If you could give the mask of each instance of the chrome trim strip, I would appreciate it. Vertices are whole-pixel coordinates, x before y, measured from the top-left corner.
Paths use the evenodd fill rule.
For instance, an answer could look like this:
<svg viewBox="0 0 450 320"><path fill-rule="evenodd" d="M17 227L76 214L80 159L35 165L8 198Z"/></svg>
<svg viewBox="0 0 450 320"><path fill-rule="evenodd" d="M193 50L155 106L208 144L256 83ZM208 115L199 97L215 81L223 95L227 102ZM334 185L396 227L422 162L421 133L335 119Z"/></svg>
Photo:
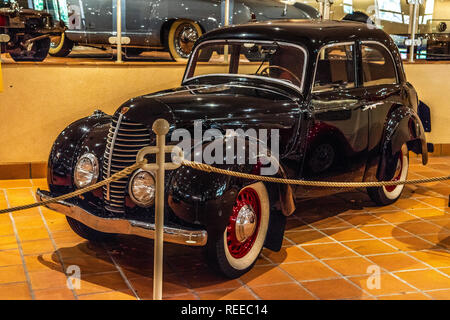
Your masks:
<svg viewBox="0 0 450 320"><path fill-rule="evenodd" d="M123 116L123 113L121 113L118 118L114 134L113 138L110 145L110 150L114 150L115 141L117 137L119 130L120 124L122 120ZM111 174L111 168L112 158L113 152L111 152L108 158L108 162L107 173L106 178L109 178ZM106 200L109 200L110 198L110 186L109 182L106 186Z"/></svg>
<svg viewBox="0 0 450 320"><path fill-rule="evenodd" d="M63 201L55 203L48 204L46 208L56 211L74 219L96 230L107 233L113 233L135 235L150 239L155 239L155 225L152 223L147 223L139 221L114 218L103 218L96 216L81 208L73 204ZM177 228L168 227L164 226L164 241L167 242L192 246L202 246L206 245L208 236L206 230L188 230ZM47 193L38 189L36 193L38 201L52 199Z"/></svg>
<svg viewBox="0 0 450 320"><path fill-rule="evenodd" d="M184 77L183 76L182 85L188 80L192 80L197 78L218 75L222 76L226 75L232 77L246 77L267 80L285 85L292 88L302 94L304 90L305 80L307 67L309 56L308 52L302 45L286 42L273 41L261 40L245 40L237 39L233 40L229 39L222 39L218 40L211 40L203 42L194 48L194 50L191 54L189 60ZM235 43L243 43L250 42L260 44L273 44L275 43L300 49L304 54L304 62L303 69L302 82L300 87L285 81L278 79L252 75L238 74L216 74L202 75L194 77L188 78L189 71L192 66L192 61L195 55L199 48L206 44L211 43L216 43L221 42L229 44L234 42Z"/></svg>
<svg viewBox="0 0 450 320"><path fill-rule="evenodd" d="M384 48L389 54L391 58L392 63L395 69L396 79L396 83L394 84L398 84L399 82L399 73L396 62L393 56L391 51L389 50L387 46L380 42L372 40L364 40L366 41L361 41L361 45L368 44L375 44L380 46ZM363 83L363 87L367 87L364 85L364 81ZM361 57L362 59L362 55L361 53ZM370 87L369 85L368 87Z"/></svg>
<svg viewBox="0 0 450 320"><path fill-rule="evenodd" d="M311 93L320 93L329 91L314 91L314 87L317 71L318 63L320 55L322 51L323 50L330 47L351 45L354 47L353 50L353 55L355 55L356 41L348 41L346 42L341 42L329 44L322 46L317 52L314 75L311 85ZM355 70L358 66L354 66ZM355 80L355 87L356 85L356 78ZM355 59L355 57L352 58Z"/></svg>

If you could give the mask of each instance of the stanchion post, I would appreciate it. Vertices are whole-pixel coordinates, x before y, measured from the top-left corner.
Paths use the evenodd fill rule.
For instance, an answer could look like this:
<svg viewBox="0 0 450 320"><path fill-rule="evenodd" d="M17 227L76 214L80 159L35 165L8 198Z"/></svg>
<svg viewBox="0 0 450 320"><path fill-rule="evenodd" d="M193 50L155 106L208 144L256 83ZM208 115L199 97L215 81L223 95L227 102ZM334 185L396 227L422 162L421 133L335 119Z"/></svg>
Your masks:
<svg viewBox="0 0 450 320"><path fill-rule="evenodd" d="M225 27L229 26L230 14L230 0L225 0L224 19L224 25ZM225 45L224 50L224 63L228 63L229 61L229 49L228 45Z"/></svg>
<svg viewBox="0 0 450 320"><path fill-rule="evenodd" d="M154 266L153 299L156 300L162 300L163 268L163 240L164 218L164 185L165 163L165 143L166 135L169 130L169 123L163 119L158 119L153 124L152 129L157 137L157 142L156 146L158 150L156 157L157 170L156 179L155 225L154 257Z"/></svg>
<svg viewBox="0 0 450 320"><path fill-rule="evenodd" d="M412 9L412 16L410 16L410 32L411 40L410 47L409 62L414 62L414 48L416 44L416 32L418 19L419 9L420 0L409 0L409 4L413 6Z"/></svg>
<svg viewBox="0 0 450 320"><path fill-rule="evenodd" d="M123 0L116 0L117 14L116 12L117 28L117 59L116 63L121 63L123 62L122 57L122 15L121 1Z"/></svg>

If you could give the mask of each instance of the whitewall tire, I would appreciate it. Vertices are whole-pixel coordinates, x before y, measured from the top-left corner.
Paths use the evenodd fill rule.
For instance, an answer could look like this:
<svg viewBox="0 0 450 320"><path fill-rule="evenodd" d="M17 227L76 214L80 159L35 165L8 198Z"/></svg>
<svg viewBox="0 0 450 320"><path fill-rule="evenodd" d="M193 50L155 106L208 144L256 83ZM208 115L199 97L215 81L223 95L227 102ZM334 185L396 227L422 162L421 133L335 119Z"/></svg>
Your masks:
<svg viewBox="0 0 450 320"><path fill-rule="evenodd" d="M395 186L388 186L369 188L367 189L370 197L377 205L388 205L393 203L399 199L401 195L405 185L397 185ZM396 168L392 181L405 181L407 178L409 167L409 162L408 149L405 143L402 147L400 152L396 154L397 160Z"/></svg>
<svg viewBox="0 0 450 320"><path fill-rule="evenodd" d="M265 242L269 223L270 209L269 199L267 190L263 182L259 182L242 188L238 194L229 222L222 236L212 243L212 247L209 251L210 255L210 261L214 262L215 266L226 276L230 278L237 278L250 270L257 260Z"/></svg>

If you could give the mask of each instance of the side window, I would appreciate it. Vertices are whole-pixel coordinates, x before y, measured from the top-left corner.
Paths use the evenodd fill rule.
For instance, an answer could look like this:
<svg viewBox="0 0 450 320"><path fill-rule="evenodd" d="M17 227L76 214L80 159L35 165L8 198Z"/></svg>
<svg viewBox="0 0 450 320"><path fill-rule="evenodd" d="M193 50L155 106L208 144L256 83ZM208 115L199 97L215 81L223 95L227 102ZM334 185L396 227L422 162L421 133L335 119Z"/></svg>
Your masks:
<svg viewBox="0 0 450 320"><path fill-rule="evenodd" d="M363 44L361 47L361 51L363 74L363 80L365 86L371 86L387 84L393 84L397 83L396 71L395 68L394 63L390 54L385 48L380 45L374 44Z"/></svg>
<svg viewBox="0 0 450 320"><path fill-rule="evenodd" d="M313 90L315 92L321 92L355 87L355 78L354 53L354 45L334 45L336 46L326 47L319 52L318 63L316 67L316 72Z"/></svg>

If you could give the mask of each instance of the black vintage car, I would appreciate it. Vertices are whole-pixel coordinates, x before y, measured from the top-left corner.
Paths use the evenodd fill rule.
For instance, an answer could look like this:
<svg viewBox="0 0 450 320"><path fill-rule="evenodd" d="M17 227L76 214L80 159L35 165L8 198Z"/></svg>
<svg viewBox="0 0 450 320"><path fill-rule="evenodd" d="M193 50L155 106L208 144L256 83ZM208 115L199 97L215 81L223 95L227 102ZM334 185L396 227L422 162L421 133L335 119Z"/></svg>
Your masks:
<svg viewBox="0 0 450 320"><path fill-rule="evenodd" d="M422 124L416 112L418 97L412 85L407 82L398 50L389 36L381 29L372 29L363 23L348 21L291 21L258 22L215 30L202 36L196 44L188 64L181 87L134 98L123 104L113 116L99 111L68 126L57 139L51 151L48 170L49 191L37 191L40 199L58 196L101 180L135 162L137 152L143 147L156 144L151 128L155 119L164 118L171 124L168 138L180 128L192 135L199 119L203 130L214 129L228 138L203 140L195 146L204 151L213 143L223 143L228 139L237 139L238 135L226 135L227 130L276 129L279 137L278 164L273 176L312 180L347 181L405 180L408 172L408 150L422 155L423 164L428 162L428 151ZM342 191L337 189L300 187L239 179L223 175L204 173L182 165L178 170L166 172L165 241L194 246L205 246L209 261L228 277L237 277L251 269L263 246L276 251L281 248L286 218L296 210L299 199L317 197ZM92 240L104 239L115 233L137 235L149 238L154 237L154 173L139 169L129 177L70 201L48 205L52 209L65 214L72 229L82 237ZM248 173L257 173L274 158L272 153L256 153L257 162L236 163L227 161L217 167ZM389 205L400 197L404 186L370 188L366 191L377 205ZM249 62L242 53L250 50L260 57L260 62Z"/></svg>
<svg viewBox="0 0 450 320"><path fill-rule="evenodd" d="M46 12L29 9L25 9L20 6L20 3L14 0L0 0L0 35L4 40L0 43L1 47L0 53L9 53L15 61L41 61L45 59L50 49L50 36L60 34L65 29L54 23L52 16Z"/></svg>

